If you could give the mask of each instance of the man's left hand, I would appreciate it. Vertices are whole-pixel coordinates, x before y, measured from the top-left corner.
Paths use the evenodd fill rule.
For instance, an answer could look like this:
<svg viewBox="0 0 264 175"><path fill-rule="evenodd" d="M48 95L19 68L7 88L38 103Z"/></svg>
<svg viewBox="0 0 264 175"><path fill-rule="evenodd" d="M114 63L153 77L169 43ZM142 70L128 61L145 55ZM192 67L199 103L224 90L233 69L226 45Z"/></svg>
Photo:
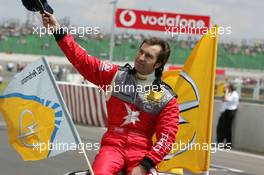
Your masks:
<svg viewBox="0 0 264 175"><path fill-rule="evenodd" d="M142 167L144 166L139 165L134 168L132 170L129 174L130 175L145 175L146 174L146 170Z"/></svg>

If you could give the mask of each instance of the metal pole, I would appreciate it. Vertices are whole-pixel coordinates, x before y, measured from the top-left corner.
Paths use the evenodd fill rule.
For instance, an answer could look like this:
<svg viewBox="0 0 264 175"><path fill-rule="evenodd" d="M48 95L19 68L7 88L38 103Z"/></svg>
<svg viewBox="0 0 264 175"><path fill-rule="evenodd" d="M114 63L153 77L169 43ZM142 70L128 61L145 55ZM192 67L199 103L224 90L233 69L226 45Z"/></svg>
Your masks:
<svg viewBox="0 0 264 175"><path fill-rule="evenodd" d="M115 16L117 1L119 0L115 0L110 3L113 4L112 24L111 29L110 41L109 56L109 61L112 62L113 58L113 50L115 43L114 39L115 25Z"/></svg>
<svg viewBox="0 0 264 175"><path fill-rule="evenodd" d="M94 175L94 173L91 165L87 155L84 147L84 143L82 142L78 132L73 122L70 117L70 114L62 97L62 95L55 80L52 75L52 72L47 61L45 57L42 57L42 59L44 63L47 68L48 74L50 75L52 83L54 87L60 103L65 112L65 118L67 121L74 136L74 138L78 145L80 144L82 148L82 152L85 158L86 163L88 167L88 169L91 175Z"/></svg>
<svg viewBox="0 0 264 175"><path fill-rule="evenodd" d="M260 79L257 79L257 82L254 88L253 97L254 100L259 100L260 88Z"/></svg>

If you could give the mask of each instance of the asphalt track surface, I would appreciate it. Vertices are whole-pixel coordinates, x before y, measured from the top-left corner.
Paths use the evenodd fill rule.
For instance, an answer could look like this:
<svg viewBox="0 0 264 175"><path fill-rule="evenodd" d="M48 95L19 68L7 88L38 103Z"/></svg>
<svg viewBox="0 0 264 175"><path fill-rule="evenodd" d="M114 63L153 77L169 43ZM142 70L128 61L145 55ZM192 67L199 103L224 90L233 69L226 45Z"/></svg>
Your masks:
<svg viewBox="0 0 264 175"><path fill-rule="evenodd" d="M0 115L0 175L62 175L70 171L84 170L87 167L84 160L85 160L82 154L78 153L78 151L70 151L48 159L40 161L28 162L24 162L20 157L8 143L7 131L5 126ZM258 155L235 151L219 151L211 154L211 158L210 175L264 175L264 156ZM77 126L77 129L82 139L86 143L91 144L98 143L102 135L106 130L103 128ZM96 147L92 147L87 153L91 163L92 163L97 152Z"/></svg>

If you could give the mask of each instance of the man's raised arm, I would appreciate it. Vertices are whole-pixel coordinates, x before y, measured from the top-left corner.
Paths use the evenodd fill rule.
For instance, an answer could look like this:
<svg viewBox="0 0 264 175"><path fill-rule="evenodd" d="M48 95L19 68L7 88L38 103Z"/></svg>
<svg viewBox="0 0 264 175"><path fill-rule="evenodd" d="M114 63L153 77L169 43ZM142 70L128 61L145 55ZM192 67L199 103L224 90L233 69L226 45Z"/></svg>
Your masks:
<svg viewBox="0 0 264 175"><path fill-rule="evenodd" d="M42 14L43 25L47 28L53 31L54 35L55 38L59 46L65 55L72 64L80 73L83 76L89 81L102 88L105 90L106 86L111 84L112 80L118 69L118 66L113 64L107 63L99 59L88 54L86 50L79 46L79 44L75 42L73 37L69 34L68 34L62 29L54 16L55 15L50 14L46 12Z"/></svg>

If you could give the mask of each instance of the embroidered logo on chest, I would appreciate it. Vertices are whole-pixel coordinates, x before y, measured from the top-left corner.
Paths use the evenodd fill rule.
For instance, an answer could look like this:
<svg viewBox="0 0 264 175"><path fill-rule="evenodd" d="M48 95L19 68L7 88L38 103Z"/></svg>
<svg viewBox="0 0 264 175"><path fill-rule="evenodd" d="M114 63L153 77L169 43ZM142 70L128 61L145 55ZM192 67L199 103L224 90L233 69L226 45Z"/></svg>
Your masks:
<svg viewBox="0 0 264 175"><path fill-rule="evenodd" d="M138 117L140 113L139 111L133 111L126 103L125 105L128 115L124 117L125 120L121 126L127 125L128 124L133 123L134 126L135 124L135 123L140 121Z"/></svg>
<svg viewBox="0 0 264 175"><path fill-rule="evenodd" d="M154 106L152 103L147 102L145 103L144 104L144 110L149 112L153 110Z"/></svg>
<svg viewBox="0 0 264 175"><path fill-rule="evenodd" d="M147 94L145 95L145 99L148 101L152 101L158 103L160 103L161 99L163 96L165 92L163 89L159 91L151 91Z"/></svg>

